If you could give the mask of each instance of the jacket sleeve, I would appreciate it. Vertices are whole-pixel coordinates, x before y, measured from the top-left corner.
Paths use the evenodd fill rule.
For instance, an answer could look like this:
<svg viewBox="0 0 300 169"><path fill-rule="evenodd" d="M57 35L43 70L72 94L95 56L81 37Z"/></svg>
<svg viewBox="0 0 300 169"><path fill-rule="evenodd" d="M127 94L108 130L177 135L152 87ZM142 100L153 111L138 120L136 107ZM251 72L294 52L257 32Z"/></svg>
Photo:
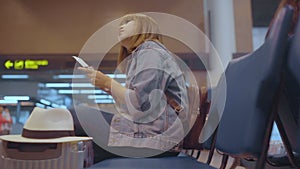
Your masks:
<svg viewBox="0 0 300 169"><path fill-rule="evenodd" d="M149 49L145 49L138 54L137 59L135 72L133 77L129 83L129 88L125 95L126 111L129 119L139 123L146 123L158 118L166 109L167 104L164 92L169 79L169 75L165 72L164 67L164 61L159 52Z"/></svg>

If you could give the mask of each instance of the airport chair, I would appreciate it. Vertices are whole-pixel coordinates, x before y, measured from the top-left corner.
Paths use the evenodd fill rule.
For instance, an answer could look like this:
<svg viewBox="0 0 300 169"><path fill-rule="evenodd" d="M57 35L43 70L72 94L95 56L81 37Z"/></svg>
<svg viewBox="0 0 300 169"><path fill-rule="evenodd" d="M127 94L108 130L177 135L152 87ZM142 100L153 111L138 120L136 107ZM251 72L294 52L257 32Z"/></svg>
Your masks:
<svg viewBox="0 0 300 169"><path fill-rule="evenodd" d="M279 113L276 119L275 119L284 144L286 150L286 154L281 155L274 157L270 158L270 164L276 166L296 166L300 168L300 159L299 155L300 151L300 106L300 73L300 47L299 49L300 41L300 20L299 18L297 26L295 29L295 34L289 39L290 44L287 53L287 60L284 71L283 78L283 83L284 87L282 93L283 100L281 103L283 108L277 113Z"/></svg>
<svg viewBox="0 0 300 169"><path fill-rule="evenodd" d="M286 92L287 94L289 104L291 108L291 113L293 114L294 118L295 119L299 130L300 124L300 103L299 105L300 99L300 50L299 45L300 47L300 17L297 24L297 26L295 29L295 33L293 37L291 39L289 50L288 49L287 63L284 82L285 86L285 88L290 92ZM296 137L296 146L300 148L300 139L299 137L298 141ZM299 135L300 137L300 133L298 129L297 135Z"/></svg>
<svg viewBox="0 0 300 169"><path fill-rule="evenodd" d="M299 49L300 41L300 18L299 18L296 30L295 35L292 40L292 42L290 46L288 54L287 68L288 72L290 72L291 77L290 79L294 79L294 81L292 80L292 84L296 85L290 90L292 90L294 95L292 105L296 107L292 110L294 110L296 115L298 115L294 118L298 119L297 124L297 133L296 144L295 153L296 157L295 162L297 167L300 168L300 103L299 105L300 97L300 73L299 75L300 69L300 47Z"/></svg>
<svg viewBox="0 0 300 169"><path fill-rule="evenodd" d="M287 45L288 33L290 27L293 10L289 5L282 9L280 14L276 19L268 37L260 48L253 52L240 58L231 61L228 66L223 77L221 78L220 82L227 82L226 101L222 117L218 128L216 144L216 149L224 154L224 156L231 156L256 160L256 169L260 169L264 168L267 156L267 152L272 128L277 110L279 95L282 81L281 77L284 63L286 58L285 53Z"/></svg>
<svg viewBox="0 0 300 169"><path fill-rule="evenodd" d="M300 39L300 25L299 23L295 29L295 34L289 40L289 46L288 50L286 54L287 60L285 67L284 65L283 84L283 88L281 92L279 106L278 114L275 118L275 121L278 127L285 149L286 153L282 154L275 155L268 158L268 163L273 166L295 166L300 167L300 160L299 156L300 150L299 151L300 145L299 123L300 117L299 113L300 89L300 78L299 73L300 57L299 59L300 53L299 47Z"/></svg>

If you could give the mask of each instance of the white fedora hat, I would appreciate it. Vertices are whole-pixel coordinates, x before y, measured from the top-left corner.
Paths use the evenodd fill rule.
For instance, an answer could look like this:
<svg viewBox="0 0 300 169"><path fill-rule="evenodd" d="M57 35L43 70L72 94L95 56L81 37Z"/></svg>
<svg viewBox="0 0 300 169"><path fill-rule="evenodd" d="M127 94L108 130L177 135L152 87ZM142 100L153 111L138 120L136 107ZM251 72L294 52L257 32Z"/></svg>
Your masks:
<svg viewBox="0 0 300 169"><path fill-rule="evenodd" d="M78 137L74 136L74 124L72 116L70 112L66 109L58 108L48 109L44 109L37 107L35 107L32 112L25 124L22 131L22 135L6 135L0 136L1 140L13 142L32 143L58 143L67 142L80 141L91 140L91 137Z"/></svg>

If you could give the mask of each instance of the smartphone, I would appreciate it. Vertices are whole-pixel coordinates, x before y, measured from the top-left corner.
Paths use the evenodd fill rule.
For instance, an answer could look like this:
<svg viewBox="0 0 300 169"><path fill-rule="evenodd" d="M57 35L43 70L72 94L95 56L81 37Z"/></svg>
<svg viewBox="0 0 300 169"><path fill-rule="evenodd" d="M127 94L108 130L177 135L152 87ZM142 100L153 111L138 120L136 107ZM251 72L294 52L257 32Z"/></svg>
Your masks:
<svg viewBox="0 0 300 169"><path fill-rule="evenodd" d="M76 56L72 56L82 67L89 68L90 66L82 59Z"/></svg>

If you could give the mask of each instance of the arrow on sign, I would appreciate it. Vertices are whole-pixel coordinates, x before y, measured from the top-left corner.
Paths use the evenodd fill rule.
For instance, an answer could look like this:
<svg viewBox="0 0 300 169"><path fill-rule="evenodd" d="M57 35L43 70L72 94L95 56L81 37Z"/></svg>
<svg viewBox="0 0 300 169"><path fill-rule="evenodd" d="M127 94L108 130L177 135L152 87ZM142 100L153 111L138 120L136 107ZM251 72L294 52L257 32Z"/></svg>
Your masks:
<svg viewBox="0 0 300 169"><path fill-rule="evenodd" d="M9 68L13 67L13 62L12 62L9 60L7 60L4 65L5 65L6 69L11 69Z"/></svg>

